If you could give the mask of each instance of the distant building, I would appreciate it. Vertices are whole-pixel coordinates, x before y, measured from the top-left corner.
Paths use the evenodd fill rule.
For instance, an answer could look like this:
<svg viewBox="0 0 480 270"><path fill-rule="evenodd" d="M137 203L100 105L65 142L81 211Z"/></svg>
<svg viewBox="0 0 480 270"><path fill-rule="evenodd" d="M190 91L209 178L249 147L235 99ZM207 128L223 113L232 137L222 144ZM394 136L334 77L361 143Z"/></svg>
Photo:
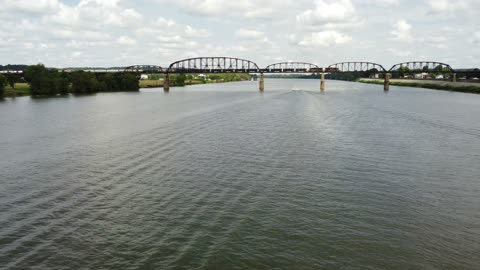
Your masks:
<svg viewBox="0 0 480 270"><path fill-rule="evenodd" d="M417 79L427 79L429 78L429 74L425 72L417 74L415 74L414 78Z"/></svg>
<svg viewBox="0 0 480 270"><path fill-rule="evenodd" d="M140 79L141 80L148 80L149 76L146 74L141 74Z"/></svg>

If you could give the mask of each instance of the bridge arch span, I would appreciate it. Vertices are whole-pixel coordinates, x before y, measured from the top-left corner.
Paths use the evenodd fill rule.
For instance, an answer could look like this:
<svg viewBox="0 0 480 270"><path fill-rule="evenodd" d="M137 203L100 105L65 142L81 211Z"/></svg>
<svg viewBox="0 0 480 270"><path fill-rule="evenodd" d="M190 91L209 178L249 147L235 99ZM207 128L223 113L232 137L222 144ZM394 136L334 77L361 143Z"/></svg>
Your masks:
<svg viewBox="0 0 480 270"><path fill-rule="evenodd" d="M441 71L454 72L454 69L448 64L439 62L431 61L411 61L407 62L400 63L393 65L389 72L396 72L401 68L407 68L411 71L422 71L426 72L437 71Z"/></svg>
<svg viewBox="0 0 480 270"><path fill-rule="evenodd" d="M377 71L382 73L386 73L388 71L381 65L376 63L370 62L339 62L341 63L336 63L329 66L327 70L331 70L334 72L367 72L373 70L377 70Z"/></svg>
<svg viewBox="0 0 480 270"><path fill-rule="evenodd" d="M322 68L315 64L304 62L279 62L281 63L276 63L268 65L264 70L264 72L271 73L320 73L322 72Z"/></svg>
<svg viewBox="0 0 480 270"><path fill-rule="evenodd" d="M257 73L261 71L257 64L249 60L237 58L227 57L199 57L195 58L192 58L180 60L172 63L166 71L166 73Z"/></svg>

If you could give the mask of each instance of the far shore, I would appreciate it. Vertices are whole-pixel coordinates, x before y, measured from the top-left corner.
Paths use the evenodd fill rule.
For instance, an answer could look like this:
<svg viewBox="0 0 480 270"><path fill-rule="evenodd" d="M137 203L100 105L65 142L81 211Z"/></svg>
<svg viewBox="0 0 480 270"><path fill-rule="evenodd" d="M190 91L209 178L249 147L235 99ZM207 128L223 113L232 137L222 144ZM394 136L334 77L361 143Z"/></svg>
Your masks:
<svg viewBox="0 0 480 270"><path fill-rule="evenodd" d="M185 86L194 85L207 84L228 83L232 82L247 81L245 80L228 81L218 80L212 80L204 82L203 81L195 80L186 80L184 85L181 86ZM140 88L162 88L163 86L163 80L140 80L139 83ZM171 83L169 86L174 87L177 86Z"/></svg>
<svg viewBox="0 0 480 270"><path fill-rule="evenodd" d="M16 83L14 88L7 86L5 90L5 98L13 97L30 96L30 86L26 83ZM163 80L140 80L139 83L140 88L163 88ZM196 80L186 80L184 86L190 85L209 84L224 83L235 82L239 81L224 81L220 80L214 81L213 80L204 82ZM170 87L174 87L177 85L171 84Z"/></svg>
<svg viewBox="0 0 480 270"><path fill-rule="evenodd" d="M391 79L389 84L395 86L410 87L425 88L437 90L442 90L459 92L472 93L480 94L480 83L468 82L454 82L435 80L420 80L398 79ZM375 84L384 85L384 79L378 79L363 78L356 81L362 83Z"/></svg>

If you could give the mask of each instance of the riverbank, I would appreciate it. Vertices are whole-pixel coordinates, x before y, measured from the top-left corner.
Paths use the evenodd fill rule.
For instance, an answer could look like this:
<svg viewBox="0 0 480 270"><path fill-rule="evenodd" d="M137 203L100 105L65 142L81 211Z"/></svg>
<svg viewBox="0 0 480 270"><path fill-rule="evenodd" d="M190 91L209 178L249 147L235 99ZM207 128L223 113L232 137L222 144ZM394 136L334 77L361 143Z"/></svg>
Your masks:
<svg viewBox="0 0 480 270"><path fill-rule="evenodd" d="M176 85L171 83L170 86L172 87L179 86L196 85L203 84L207 84L226 83L231 82L248 81L246 80L234 80L230 81L220 80L208 80L204 81L196 80L186 80L184 84L185 85ZM141 80L139 83L140 88L162 88L163 86L163 80Z"/></svg>
<svg viewBox="0 0 480 270"><path fill-rule="evenodd" d="M30 86L26 83L16 83L14 88L7 86L5 90L5 97L12 97L29 96L31 95L30 90ZM163 88L163 80L141 80L139 83L140 88ZM208 81L204 82L196 80L187 80L183 86L189 85L208 84L224 83L231 82L245 81L246 80L228 81ZM176 86L175 84L170 86Z"/></svg>
<svg viewBox="0 0 480 270"><path fill-rule="evenodd" d="M450 91L480 94L480 83L458 82L437 81L433 80L415 80L395 79L391 79L389 84L395 86L410 87L425 88L429 89ZM385 81L378 79L372 79L365 78L357 80L357 82L371 84L376 84L383 85Z"/></svg>
<svg viewBox="0 0 480 270"><path fill-rule="evenodd" d="M15 83L15 87L13 89L9 84L5 89L5 97L27 96L31 95L30 94L30 86L26 83Z"/></svg>

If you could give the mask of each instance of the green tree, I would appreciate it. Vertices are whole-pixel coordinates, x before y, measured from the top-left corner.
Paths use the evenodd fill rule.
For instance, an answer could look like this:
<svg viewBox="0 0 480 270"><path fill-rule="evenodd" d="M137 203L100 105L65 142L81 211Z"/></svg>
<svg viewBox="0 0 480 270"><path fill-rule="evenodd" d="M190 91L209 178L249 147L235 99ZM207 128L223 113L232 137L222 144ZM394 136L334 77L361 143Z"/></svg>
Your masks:
<svg viewBox="0 0 480 270"><path fill-rule="evenodd" d="M138 91L139 89L139 81L135 75L131 74L117 74L121 77L123 89L122 87L121 91ZM185 85L185 74L183 79L184 83Z"/></svg>
<svg viewBox="0 0 480 270"><path fill-rule="evenodd" d="M26 81L30 84L30 91L33 96L42 95L56 95L60 93L61 85L60 75L57 70L48 70L43 64L40 64L27 67L25 73L25 77Z"/></svg>
<svg viewBox="0 0 480 270"><path fill-rule="evenodd" d="M0 74L0 98L4 96L5 92L5 87L7 83L7 79L4 75Z"/></svg>
<svg viewBox="0 0 480 270"><path fill-rule="evenodd" d="M163 79L164 76L159 74L149 74L148 77L149 80L158 80Z"/></svg>
<svg viewBox="0 0 480 270"><path fill-rule="evenodd" d="M15 88L15 84L17 81L17 77L16 79L15 75L7 75L6 80L7 78L8 83L11 87L13 89Z"/></svg>
<svg viewBox="0 0 480 270"><path fill-rule="evenodd" d="M434 69L434 73L436 74L449 73L451 72L449 68L445 66L439 65L437 65Z"/></svg>
<svg viewBox="0 0 480 270"><path fill-rule="evenodd" d="M177 74L179 75L175 76L175 85L178 86L185 86L186 75L184 74Z"/></svg>
<svg viewBox="0 0 480 270"><path fill-rule="evenodd" d="M103 76L97 76L98 83L95 84L93 88L94 88L96 92L103 92L108 91L106 92L123 91L139 91L139 81L137 77L132 74L128 74L117 73L113 74L107 74Z"/></svg>
<svg viewBox="0 0 480 270"><path fill-rule="evenodd" d="M99 83L97 79L93 73L78 71L79 72L74 72L71 74L72 92L76 94L88 94L98 92L99 87Z"/></svg>
<svg viewBox="0 0 480 270"><path fill-rule="evenodd" d="M44 85L43 78L47 76L47 71L45 67L41 64L37 64L39 65L35 65L27 67L25 73L25 78L28 83L29 83L30 87L31 94L34 96L37 95L42 95L44 90L42 87Z"/></svg>
<svg viewBox="0 0 480 270"><path fill-rule="evenodd" d="M402 66L397 70L402 78L403 77L406 75L410 75L412 73L410 69L409 70L408 66Z"/></svg>
<svg viewBox="0 0 480 270"><path fill-rule="evenodd" d="M371 69L365 72L365 77L371 77L371 76L379 73L378 69L374 68Z"/></svg>
<svg viewBox="0 0 480 270"><path fill-rule="evenodd" d="M64 77L60 77L58 80L57 85L57 92L62 95L65 95L69 93L69 87L70 83L68 79L69 78Z"/></svg>

